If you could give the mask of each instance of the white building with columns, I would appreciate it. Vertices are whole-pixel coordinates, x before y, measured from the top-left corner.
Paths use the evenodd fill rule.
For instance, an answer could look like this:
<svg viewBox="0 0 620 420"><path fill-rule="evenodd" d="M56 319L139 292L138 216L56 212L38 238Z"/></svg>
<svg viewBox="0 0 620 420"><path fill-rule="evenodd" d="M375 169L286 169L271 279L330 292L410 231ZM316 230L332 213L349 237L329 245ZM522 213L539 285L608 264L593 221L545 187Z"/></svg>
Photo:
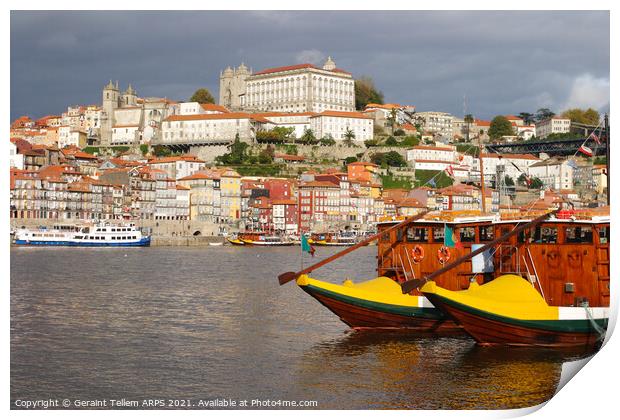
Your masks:
<svg viewBox="0 0 620 420"><path fill-rule="evenodd" d="M242 64L239 68L233 69L229 67L220 74L220 104L234 110L292 112L296 113L307 112L322 112L326 110L347 111L355 111L354 81L351 73L336 67L335 62L329 57L321 68L309 63L267 69L254 73Z"/></svg>

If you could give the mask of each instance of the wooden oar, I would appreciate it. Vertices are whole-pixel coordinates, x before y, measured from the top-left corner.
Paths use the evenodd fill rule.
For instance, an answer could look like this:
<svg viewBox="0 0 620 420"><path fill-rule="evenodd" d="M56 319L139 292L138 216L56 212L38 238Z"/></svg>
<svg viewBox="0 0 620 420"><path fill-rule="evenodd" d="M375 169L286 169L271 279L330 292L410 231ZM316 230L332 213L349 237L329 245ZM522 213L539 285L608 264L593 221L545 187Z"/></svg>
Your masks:
<svg viewBox="0 0 620 420"><path fill-rule="evenodd" d="M377 239L384 234L401 228L425 216L428 212L428 210L414 216L406 219L402 222L395 225L364 240L333 255L321 261L298 272L286 272L279 275L278 279L280 286L295 279L304 274L308 274L316 269L325 265Z"/></svg>
<svg viewBox="0 0 620 420"><path fill-rule="evenodd" d="M420 279L415 279L403 282L401 288L404 294L410 293L413 290L420 287L429 281L451 270L462 263L487 250L528 228L539 224L553 214L554 214L559 210L554 210L516 228L472 252L459 258L453 262L434 272Z"/></svg>

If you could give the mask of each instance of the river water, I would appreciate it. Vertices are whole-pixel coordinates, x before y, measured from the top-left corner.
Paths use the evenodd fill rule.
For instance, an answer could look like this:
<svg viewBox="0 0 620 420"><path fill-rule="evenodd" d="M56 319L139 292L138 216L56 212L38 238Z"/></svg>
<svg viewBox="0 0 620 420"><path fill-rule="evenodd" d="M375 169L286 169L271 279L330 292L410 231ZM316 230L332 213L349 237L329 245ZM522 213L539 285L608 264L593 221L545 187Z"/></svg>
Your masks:
<svg viewBox="0 0 620 420"><path fill-rule="evenodd" d="M298 269L300 263L298 247L274 249L234 247L174 248L155 247L138 249L38 248L11 248L11 406L17 401L50 399L89 400L166 400L189 400L195 409L198 401L230 400L316 401L316 409L410 408L415 409L488 409L529 407L549 400L556 390L563 361L572 357L545 350L479 347L469 338L421 338L402 333L354 332L292 282L280 287L276 278L279 273ZM375 247L365 247L314 272L314 277L335 281L369 279L375 274ZM320 248L313 262L337 250Z"/></svg>

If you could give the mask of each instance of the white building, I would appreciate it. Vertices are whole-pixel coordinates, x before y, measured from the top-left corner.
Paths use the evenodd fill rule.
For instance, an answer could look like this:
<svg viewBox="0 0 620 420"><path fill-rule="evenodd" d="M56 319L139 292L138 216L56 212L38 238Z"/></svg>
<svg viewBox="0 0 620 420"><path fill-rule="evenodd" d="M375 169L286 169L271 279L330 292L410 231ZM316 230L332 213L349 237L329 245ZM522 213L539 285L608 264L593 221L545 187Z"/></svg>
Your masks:
<svg viewBox="0 0 620 420"><path fill-rule="evenodd" d="M321 112L327 110L354 111L355 107L354 81L350 73L336 67L332 59L328 58L322 68L309 63L267 69L254 73L242 64L239 68L233 70L229 67L220 74L220 104L232 110L294 112Z"/></svg>
<svg viewBox="0 0 620 420"><path fill-rule="evenodd" d="M509 176L516 182L522 173L529 173L529 169L532 165L541 161L541 159L531 154L491 154L483 153L483 161L484 173L486 177L495 176L497 172L497 165L504 165L504 171L505 175ZM479 161L475 159L475 168L472 168L479 173Z"/></svg>
<svg viewBox="0 0 620 420"><path fill-rule="evenodd" d="M524 140L528 140L536 136L536 126L534 125L520 125L516 124L518 125L512 127L516 130L517 137L518 137Z"/></svg>
<svg viewBox="0 0 620 420"><path fill-rule="evenodd" d="M175 156L158 158L150 160L148 164L151 169L161 170L165 172L168 178L171 178L177 180L187 177L205 168L205 162L194 156L187 155L185 156Z"/></svg>
<svg viewBox="0 0 620 420"><path fill-rule="evenodd" d="M65 125L58 127L58 146L60 149L64 148L68 146L74 146L80 148L86 147L86 140L87 134L84 130Z"/></svg>
<svg viewBox="0 0 620 420"><path fill-rule="evenodd" d="M142 133L139 125L133 125L131 124L127 125L114 125L112 129L111 146L120 146L131 145L135 142L141 143L142 137Z"/></svg>
<svg viewBox="0 0 620 420"><path fill-rule="evenodd" d="M570 119L566 119L562 118L553 117L548 119L541 121L535 124L536 133L538 138L545 138L552 134L565 133L570 132L570 127L571 123Z"/></svg>
<svg viewBox="0 0 620 420"><path fill-rule="evenodd" d="M453 122L454 118L450 113L430 111L428 112L419 112L415 114L417 117L421 117L424 121L423 126L424 130L437 134L446 139L452 139L453 129Z"/></svg>
<svg viewBox="0 0 620 420"><path fill-rule="evenodd" d="M374 134L374 120L370 117L358 112L330 111L324 111L310 117L310 126L316 138L324 138L330 136L337 141L346 139L346 134L350 129L354 135L353 141L357 142L361 142L372 139Z"/></svg>
<svg viewBox="0 0 620 420"><path fill-rule="evenodd" d="M457 161L457 155L456 148L452 146L447 146L443 147L439 146L415 146L407 150L407 161L411 162L423 160L428 161L437 161L453 163Z"/></svg>
<svg viewBox="0 0 620 420"><path fill-rule="evenodd" d="M291 128L294 130L292 134L295 138L300 138L306 130L311 128L310 121L310 117L316 114L310 112L302 113L285 113L274 112L270 113L255 113L254 116L265 118L273 123L274 126L281 127Z"/></svg>
<svg viewBox="0 0 620 420"><path fill-rule="evenodd" d="M184 102L177 104L176 110L178 108L178 115L187 115L210 114L224 114L231 112L223 106L219 105L206 103L202 104L197 102Z"/></svg>
<svg viewBox="0 0 620 420"><path fill-rule="evenodd" d="M9 144L9 160L10 166L11 168L24 169L24 155L22 154L17 153L17 148L15 143L11 142Z"/></svg>
<svg viewBox="0 0 620 420"><path fill-rule="evenodd" d="M257 130L270 125L271 122L259 116L254 116L247 113L226 113L218 114L212 113L211 114L173 115L166 118L163 122L161 128L161 143L166 144L190 143L193 141L229 142L234 140L238 134L240 140L250 143L255 141Z"/></svg>
<svg viewBox="0 0 620 420"><path fill-rule="evenodd" d="M556 190L569 189L573 189L573 173L574 169L568 164L569 160L556 157L553 157L530 165L529 170L530 176L539 178L546 187Z"/></svg>

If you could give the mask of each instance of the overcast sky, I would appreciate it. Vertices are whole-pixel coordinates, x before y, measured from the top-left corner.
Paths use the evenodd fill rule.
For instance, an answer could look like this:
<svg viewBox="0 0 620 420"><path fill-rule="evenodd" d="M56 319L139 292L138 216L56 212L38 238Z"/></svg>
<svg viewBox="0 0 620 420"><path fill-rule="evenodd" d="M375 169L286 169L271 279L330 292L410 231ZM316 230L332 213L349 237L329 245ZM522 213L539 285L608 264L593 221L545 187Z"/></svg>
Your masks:
<svg viewBox="0 0 620 420"><path fill-rule="evenodd" d="M419 111L438 110L462 116L465 96L468 112L486 120L500 114L532 112L541 107L547 107L558 113L569 107L592 107L605 110L609 109L609 12L476 12L267 12L57 12L11 12L11 120L25 114L34 117L63 112L69 104L101 104L101 89L110 79L119 80L122 90L131 83L140 96L157 96L186 101L197 87L207 87L218 98L219 72L227 66L244 63L256 71L265 68L307 62L321 64L329 54L339 67L352 72L354 77L371 76L387 102L415 105Z"/></svg>

